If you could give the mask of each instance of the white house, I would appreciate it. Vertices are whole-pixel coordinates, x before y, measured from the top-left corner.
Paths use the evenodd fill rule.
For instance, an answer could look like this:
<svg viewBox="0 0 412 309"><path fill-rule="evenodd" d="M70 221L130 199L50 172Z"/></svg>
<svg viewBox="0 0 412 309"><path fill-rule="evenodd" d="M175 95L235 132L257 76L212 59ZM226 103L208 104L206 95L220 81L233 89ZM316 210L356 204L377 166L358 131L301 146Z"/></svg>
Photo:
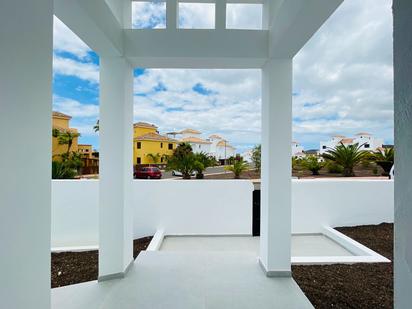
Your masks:
<svg viewBox="0 0 412 309"><path fill-rule="evenodd" d="M359 144L362 150L371 151L375 151L383 146L383 140L375 137L371 134L363 132L357 134L351 138L346 137L342 135L336 135L332 136L331 140L327 141L320 142L320 154L326 153L329 149L334 148L340 144L348 145Z"/></svg>
<svg viewBox="0 0 412 309"><path fill-rule="evenodd" d="M304 151L304 147L301 145L296 141L292 141L292 157L297 157L301 158L305 156Z"/></svg>
<svg viewBox="0 0 412 309"><path fill-rule="evenodd" d="M208 140L212 143L211 146L211 155L215 157L218 160L223 160L236 156L236 148L229 144L229 142L218 135L214 134L216 135L211 135Z"/></svg>
<svg viewBox="0 0 412 309"><path fill-rule="evenodd" d="M231 157L236 155L236 148L229 144L229 142L218 135L212 135L207 139L203 139L201 136L202 133L196 130L192 129L186 129L182 131L177 133L182 136L180 141L189 143L192 147L194 153L200 153L202 152L214 157L218 160L224 160Z"/></svg>

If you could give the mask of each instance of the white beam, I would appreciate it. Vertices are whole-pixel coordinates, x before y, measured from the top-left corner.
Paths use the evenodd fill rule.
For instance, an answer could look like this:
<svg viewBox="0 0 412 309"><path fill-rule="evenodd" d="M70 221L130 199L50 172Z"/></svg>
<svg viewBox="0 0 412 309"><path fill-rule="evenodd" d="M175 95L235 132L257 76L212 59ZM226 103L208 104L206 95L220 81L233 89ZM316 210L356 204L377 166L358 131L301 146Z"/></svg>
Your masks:
<svg viewBox="0 0 412 309"><path fill-rule="evenodd" d="M292 127L292 59L286 59L275 60L269 60L262 70L262 155L261 212L260 255L260 261L261 265L268 276L291 276L291 155Z"/></svg>
<svg viewBox="0 0 412 309"><path fill-rule="evenodd" d="M105 1L99 0L54 0L54 14L64 23L92 49L101 56L119 56L123 54L122 28L113 13L111 9Z"/></svg>
<svg viewBox="0 0 412 309"><path fill-rule="evenodd" d="M181 67L224 68L261 68L268 56L268 31L257 30L200 30L182 29L177 31L167 30L125 30L125 46L126 56L134 66L141 67L156 67L177 68Z"/></svg>
<svg viewBox="0 0 412 309"><path fill-rule="evenodd" d="M275 58L293 58L297 53L341 4L344 0L288 0L286 1L277 1L268 6L270 10L269 17L266 11L263 15L270 19L267 22L270 30L269 41L269 56Z"/></svg>
<svg viewBox="0 0 412 309"><path fill-rule="evenodd" d="M133 260L133 237L132 233L133 223L133 217L130 198L131 194L131 186L133 179L133 89L133 70L124 58L118 57L100 57L100 180L99 199L100 203L99 212L99 280L105 280L117 277L122 277Z"/></svg>
<svg viewBox="0 0 412 309"><path fill-rule="evenodd" d="M409 30L412 29L412 2L409 0L394 0L393 4L394 20L394 68L395 96L394 100L395 120L395 144L396 148L395 177L395 260L394 265L395 277L395 296L394 300L395 308L401 309L410 307L412 302L412 295L411 291L412 281L412 243L411 239L412 231L412 189L412 166L411 162L412 154L412 82L411 78L412 66L412 37Z"/></svg>
<svg viewBox="0 0 412 309"><path fill-rule="evenodd" d="M167 0L166 5L166 25L167 29L174 30L176 30L178 27L179 18L178 13L178 0Z"/></svg>
<svg viewBox="0 0 412 309"><path fill-rule="evenodd" d="M226 0L220 0L222 1L217 1L215 5L215 28L218 30L222 30L226 29L226 8L227 10Z"/></svg>
<svg viewBox="0 0 412 309"><path fill-rule="evenodd" d="M51 219L51 122L52 100L52 56L53 24L53 0L28 1L23 4L14 0L1 0L0 5L0 18L1 22L0 43L0 138L3 142L0 153L0 169L2 177L0 181L0 296L1 308L50 308L50 241Z"/></svg>

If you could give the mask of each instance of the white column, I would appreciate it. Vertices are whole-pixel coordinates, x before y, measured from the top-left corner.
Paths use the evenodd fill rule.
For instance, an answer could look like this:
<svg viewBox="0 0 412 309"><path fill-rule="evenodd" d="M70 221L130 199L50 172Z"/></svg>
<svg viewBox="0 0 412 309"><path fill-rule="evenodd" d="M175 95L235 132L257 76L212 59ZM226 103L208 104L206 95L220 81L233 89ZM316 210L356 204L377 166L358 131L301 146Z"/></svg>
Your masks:
<svg viewBox="0 0 412 309"><path fill-rule="evenodd" d="M412 283L412 243L411 239L412 231L412 189L412 166L411 162L412 154L412 54L412 37L409 32L412 27L412 2L409 0L394 0L393 4L394 16L394 61L395 95L394 101L395 117L395 137L396 155L395 166L395 260L394 264L395 292L395 298L394 300L395 308L410 308L412 301L412 295L411 291Z"/></svg>
<svg viewBox="0 0 412 309"><path fill-rule="evenodd" d="M119 277L123 277L133 260L133 217L130 198L133 178L133 167L132 162L133 148L133 70L124 58L118 57L100 57L100 184L99 195L100 199L99 216L99 280L105 280Z"/></svg>
<svg viewBox="0 0 412 309"><path fill-rule="evenodd" d="M215 4L215 27L217 30L221 30L226 29L226 0L217 0Z"/></svg>
<svg viewBox="0 0 412 309"><path fill-rule="evenodd" d="M260 263L268 276L291 276L291 151L292 129L292 59L286 59L275 60L269 60L263 68L262 77L262 151L261 216L260 255Z"/></svg>
<svg viewBox="0 0 412 309"><path fill-rule="evenodd" d="M51 202L51 122L52 100L52 50L53 28L53 0L29 1L23 5L17 0L1 0L0 5L0 138L1 142L0 159L0 296L0 308L50 308L50 256Z"/></svg>
<svg viewBox="0 0 412 309"><path fill-rule="evenodd" d="M167 29L171 30L175 30L178 28L179 20L178 4L178 0L167 0L166 3L166 25Z"/></svg>

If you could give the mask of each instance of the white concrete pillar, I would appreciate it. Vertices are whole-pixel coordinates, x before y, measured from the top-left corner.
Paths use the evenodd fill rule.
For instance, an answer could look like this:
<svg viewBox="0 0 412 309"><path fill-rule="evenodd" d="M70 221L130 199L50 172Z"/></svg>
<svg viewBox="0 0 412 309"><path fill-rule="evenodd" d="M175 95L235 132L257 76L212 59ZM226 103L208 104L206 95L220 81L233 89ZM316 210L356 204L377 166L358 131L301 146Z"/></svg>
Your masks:
<svg viewBox="0 0 412 309"><path fill-rule="evenodd" d="M168 30L175 30L178 28L179 22L178 2L178 0L167 0L166 3L166 26Z"/></svg>
<svg viewBox="0 0 412 309"><path fill-rule="evenodd" d="M28 1L23 4L14 0L1 0L0 6L0 138L1 142L0 153L0 307L17 309L30 308L50 308L50 245L51 213L51 122L52 100L52 56L53 24L53 0Z"/></svg>
<svg viewBox="0 0 412 309"><path fill-rule="evenodd" d="M226 29L226 14L227 5L226 0L217 0L215 4L215 29L219 30L223 30Z"/></svg>
<svg viewBox="0 0 412 309"><path fill-rule="evenodd" d="M412 154L412 43L412 37L410 33L412 26L412 2L409 0L394 0L393 4L394 18L394 73L395 91L394 103L395 117L395 148L396 153L395 166L395 260L394 264L395 292L395 296L394 300L395 308L410 308L412 303L412 295L411 291L412 283L412 201L412 166L411 162Z"/></svg>
<svg viewBox="0 0 412 309"><path fill-rule="evenodd" d="M133 148L133 69L123 57L100 57L100 184L99 195L100 199L99 216L99 280L105 280L114 278L123 277L133 260L133 217L130 198L133 178L133 166L132 162Z"/></svg>
<svg viewBox="0 0 412 309"><path fill-rule="evenodd" d="M272 59L267 62L262 71L262 143L261 210L260 260L260 263L268 276L291 276L291 151L292 127L292 59Z"/></svg>

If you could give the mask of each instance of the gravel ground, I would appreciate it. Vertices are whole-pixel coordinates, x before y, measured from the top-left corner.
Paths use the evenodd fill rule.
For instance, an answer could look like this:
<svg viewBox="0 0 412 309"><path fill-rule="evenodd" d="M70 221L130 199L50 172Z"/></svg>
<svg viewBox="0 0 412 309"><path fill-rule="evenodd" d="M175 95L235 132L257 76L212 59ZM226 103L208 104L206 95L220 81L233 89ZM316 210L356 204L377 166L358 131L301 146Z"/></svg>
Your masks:
<svg viewBox="0 0 412 309"><path fill-rule="evenodd" d="M51 284L52 288L75 284L90 281L97 280L98 274L98 251L74 252L52 253L51 258ZM141 251L146 249L150 243L152 237L147 237L135 240L134 241L134 258L136 258Z"/></svg>
<svg viewBox="0 0 412 309"><path fill-rule="evenodd" d="M393 308L393 263L377 263L375 264L334 265L318 266L292 266L293 276L296 281L309 299L316 308L336 308L340 309L347 308ZM379 224L381 225L369 226L348 227L336 228L341 232L393 261L393 224Z"/></svg>

